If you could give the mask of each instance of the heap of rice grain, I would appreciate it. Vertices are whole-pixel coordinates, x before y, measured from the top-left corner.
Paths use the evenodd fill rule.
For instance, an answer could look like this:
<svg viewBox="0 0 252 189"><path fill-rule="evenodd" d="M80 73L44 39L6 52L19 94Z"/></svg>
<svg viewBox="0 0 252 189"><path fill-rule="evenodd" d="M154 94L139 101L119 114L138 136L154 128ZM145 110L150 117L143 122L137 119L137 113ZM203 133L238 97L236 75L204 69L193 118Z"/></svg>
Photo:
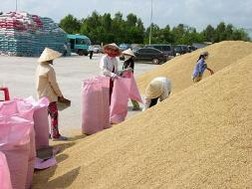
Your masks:
<svg viewBox="0 0 252 189"><path fill-rule="evenodd" d="M161 65L158 69L153 70L146 73L137 78L137 83L139 87L141 92L143 93L146 86L154 77L159 76L165 76L171 79L172 83L172 92L173 94L180 91L185 89L193 84L192 79L191 80L193 70L197 60L201 52L205 51L209 51L209 56L206 61L209 67L215 71L213 72L217 72L225 67L238 61L242 58L252 53L252 42L234 41L225 41L223 42L217 43L206 47L202 49L199 49L191 53L188 53L184 55L176 57L165 64ZM207 77L210 75L207 70L203 77Z"/></svg>
<svg viewBox="0 0 252 189"><path fill-rule="evenodd" d="M245 50L252 44L241 42L224 42L210 46L206 49L213 55L209 60L211 67L217 71L213 76L204 79L199 83L192 85L190 79L192 65L197 56L197 52L175 58L171 63L162 66L164 75L171 75L174 81L183 83L179 85L174 85L175 94L166 100L152 108L129 119L122 123L111 128L77 141L57 156L58 166L39 172L35 175L33 188L71 188L75 189L82 188L92 189L149 188L250 188L252 184L251 176L252 172L252 102L251 98L252 90L251 84L252 80L252 52ZM239 52L227 54L233 47L239 47ZM222 54L218 60L218 51ZM149 75L154 76L155 71ZM242 54L242 49L247 52Z"/></svg>

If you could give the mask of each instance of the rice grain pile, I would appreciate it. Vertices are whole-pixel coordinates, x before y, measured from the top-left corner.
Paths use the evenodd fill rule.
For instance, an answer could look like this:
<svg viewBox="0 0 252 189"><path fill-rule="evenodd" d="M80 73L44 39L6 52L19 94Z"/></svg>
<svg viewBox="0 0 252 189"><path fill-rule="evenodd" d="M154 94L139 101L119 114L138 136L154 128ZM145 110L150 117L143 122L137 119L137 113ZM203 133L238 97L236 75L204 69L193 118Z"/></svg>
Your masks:
<svg viewBox="0 0 252 189"><path fill-rule="evenodd" d="M231 64L235 63L244 57L252 53L252 42L234 41L225 41L223 42L214 44L202 49L199 49L191 53L188 53L182 56L176 57L165 64L161 65L158 69L156 69L144 74L137 78L137 82L140 89L143 92L148 83L156 76L165 76L171 79L173 88L172 89L172 94L183 90L193 84L191 78L194 67L199 56L201 52L205 51L209 51L209 57L206 61L209 67L216 72ZM208 71L206 70L203 77L208 77L209 75Z"/></svg>
<svg viewBox="0 0 252 189"><path fill-rule="evenodd" d="M168 99L152 108L129 119L122 123L111 128L68 144L64 144L65 150L57 156L58 166L36 173L33 188L62 188L85 189L158 188L252 188L252 102L251 98L252 90L252 47L251 43L239 42L224 42L207 47L207 49L213 57L208 60L211 66L216 72L213 76L205 78L197 84L191 85L190 75L193 68L192 64L198 56L197 52L175 58L171 63L163 65L159 71L155 70L140 78L139 83L145 85L142 78L154 75L162 70L163 74L171 76L174 81L174 94ZM239 47L236 51L231 49Z"/></svg>

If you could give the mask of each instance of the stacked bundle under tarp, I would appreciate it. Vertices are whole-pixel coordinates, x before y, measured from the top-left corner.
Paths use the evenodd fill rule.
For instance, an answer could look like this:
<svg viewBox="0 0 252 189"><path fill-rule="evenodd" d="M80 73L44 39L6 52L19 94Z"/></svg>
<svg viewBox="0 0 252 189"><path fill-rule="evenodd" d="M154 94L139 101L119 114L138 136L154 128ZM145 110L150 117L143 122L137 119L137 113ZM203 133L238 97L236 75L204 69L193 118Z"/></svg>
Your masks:
<svg viewBox="0 0 252 189"><path fill-rule="evenodd" d="M39 56L42 52L45 47L51 48L60 52L64 52L64 43L67 41L66 34L56 23L54 23L52 19L45 17L40 17L36 15L32 15L25 12L11 12L1 15L0 16L0 55L19 56Z"/></svg>

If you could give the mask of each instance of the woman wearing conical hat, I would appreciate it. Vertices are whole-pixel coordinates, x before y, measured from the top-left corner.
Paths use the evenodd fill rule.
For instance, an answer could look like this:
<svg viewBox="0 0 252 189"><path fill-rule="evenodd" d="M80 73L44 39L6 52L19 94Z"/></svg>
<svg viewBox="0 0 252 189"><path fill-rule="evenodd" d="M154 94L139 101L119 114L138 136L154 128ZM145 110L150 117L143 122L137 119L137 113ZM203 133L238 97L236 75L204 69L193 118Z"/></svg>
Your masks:
<svg viewBox="0 0 252 189"><path fill-rule="evenodd" d="M144 107L143 111L157 104L158 100L161 102L162 101L169 97L169 96L171 92L171 82L168 78L164 77L160 76L162 77L157 77L152 80L150 82L145 90L145 100Z"/></svg>
<svg viewBox="0 0 252 189"><path fill-rule="evenodd" d="M108 44L103 47L103 51L105 55L103 55L100 61L101 74L103 75L111 78L110 81L110 95L109 104L111 101L111 96L113 88L113 80L119 75L118 70L118 64L119 62L117 57L121 54L119 47L114 43L110 43L112 44Z"/></svg>
<svg viewBox="0 0 252 189"><path fill-rule="evenodd" d="M122 66L122 70L129 70L133 72L134 74L134 59L135 55L133 51L129 48L129 49L123 51L122 54L124 58L124 61ZM141 109L137 101L131 99L132 105L133 105L133 109L131 109L136 111Z"/></svg>
<svg viewBox="0 0 252 189"><path fill-rule="evenodd" d="M61 53L60 53L49 48L45 48L40 57L38 60L39 63L37 67L36 74L36 85L37 95L39 99L43 97L47 97L50 102L48 108L48 112L51 118L51 136L53 140L67 140L67 138L63 136L59 133L58 124L58 112L57 101L67 101L69 100L65 99L61 91L57 82L56 77L55 71L52 65L53 65L53 60L61 56Z"/></svg>

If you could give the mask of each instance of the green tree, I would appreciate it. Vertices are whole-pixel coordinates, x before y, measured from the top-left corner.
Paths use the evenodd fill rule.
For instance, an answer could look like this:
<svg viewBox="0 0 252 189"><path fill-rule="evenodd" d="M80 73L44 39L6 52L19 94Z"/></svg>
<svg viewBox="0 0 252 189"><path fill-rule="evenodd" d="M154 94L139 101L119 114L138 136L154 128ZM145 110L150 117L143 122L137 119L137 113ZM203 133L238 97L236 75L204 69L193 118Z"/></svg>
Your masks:
<svg viewBox="0 0 252 189"><path fill-rule="evenodd" d="M115 13L113 20L110 13L106 13L101 15L95 11L90 15L86 18L84 18L79 21L76 18L69 14L60 21L60 27L68 33L72 34L76 33L80 33L86 35L91 39L92 43L105 43L103 44L114 42L118 44L121 43L149 43L150 26L145 30L142 20L135 15L131 13L126 16L126 20L123 19L123 15L119 12ZM151 26L152 31L151 40L152 43L186 44L190 45L195 42L200 43L206 41L213 42L219 42L225 40L242 40L246 41L250 40L249 36L243 29L239 29L235 28L232 24L225 24L224 22L221 22L217 25L216 29L209 25L201 32L197 32L195 28L188 26L184 24L180 24L175 27L171 28L167 24L165 28L161 28L153 22Z"/></svg>
<svg viewBox="0 0 252 189"><path fill-rule="evenodd" d="M114 15L114 17L112 21L112 30L114 34L115 32L115 36L114 40L110 41L111 42L121 43L122 42L127 42L127 31L125 31L125 20L124 22L122 13L118 12Z"/></svg>
<svg viewBox="0 0 252 189"><path fill-rule="evenodd" d="M128 14L130 15L127 15L127 19L125 23L124 31L126 34L126 39L125 37L124 42L131 43L143 43L144 37L144 27L142 22L140 18L139 20L136 15L132 14Z"/></svg>
<svg viewBox="0 0 252 189"><path fill-rule="evenodd" d="M224 22L220 22L217 26L217 28L215 30L215 35L214 42L218 42L222 41L227 40L227 36L225 30L226 32L226 26Z"/></svg>
<svg viewBox="0 0 252 189"><path fill-rule="evenodd" d="M215 29L210 25L208 25L202 32L203 37L204 41L213 42L214 42L215 33Z"/></svg>
<svg viewBox="0 0 252 189"><path fill-rule="evenodd" d="M232 36L233 40L237 40L250 41L251 40L248 35L248 33L247 33L242 29L234 29Z"/></svg>
<svg viewBox="0 0 252 189"><path fill-rule="evenodd" d="M67 33L70 34L75 34L80 32L80 27L81 25L79 20L78 22L78 19L74 17L70 14L69 14L60 21L59 26L61 28Z"/></svg>
<svg viewBox="0 0 252 189"><path fill-rule="evenodd" d="M171 30L169 25L168 25L163 29L161 29L162 37L161 35L161 40L165 42L164 43L174 44L175 42L175 37Z"/></svg>
<svg viewBox="0 0 252 189"><path fill-rule="evenodd" d="M226 37L228 40L233 40L233 28L234 28L232 24L228 24L225 29Z"/></svg>
<svg viewBox="0 0 252 189"><path fill-rule="evenodd" d="M149 43L150 32L150 28L152 32L151 37L151 43L153 44L157 43L161 43L162 40L161 31L158 25L153 23L152 23L150 27L147 28L144 41L146 45L147 44Z"/></svg>

